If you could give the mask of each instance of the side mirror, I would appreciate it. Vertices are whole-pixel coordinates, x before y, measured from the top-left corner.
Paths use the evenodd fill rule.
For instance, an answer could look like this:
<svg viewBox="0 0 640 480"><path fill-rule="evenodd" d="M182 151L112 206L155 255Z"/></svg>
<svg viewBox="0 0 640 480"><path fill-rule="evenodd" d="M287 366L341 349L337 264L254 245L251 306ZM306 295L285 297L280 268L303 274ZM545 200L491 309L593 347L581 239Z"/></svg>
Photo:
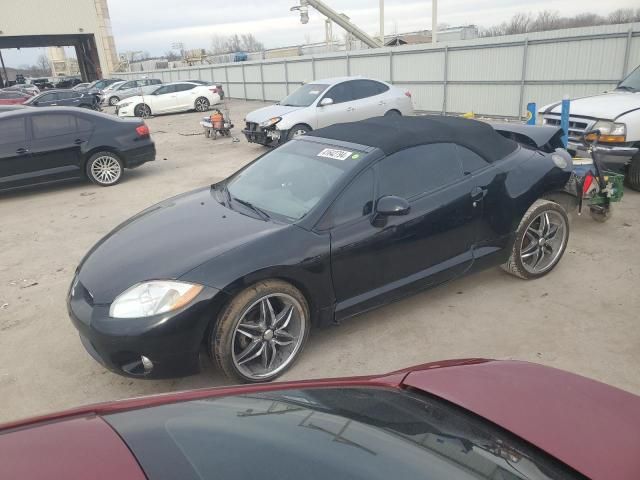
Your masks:
<svg viewBox="0 0 640 480"><path fill-rule="evenodd" d="M378 216L396 216L407 215L410 210L410 203L405 199L398 196L384 196L378 200L375 211Z"/></svg>
<svg viewBox="0 0 640 480"><path fill-rule="evenodd" d="M334 101L332 98L326 97L321 100L320 104L321 108L323 106L333 105Z"/></svg>
<svg viewBox="0 0 640 480"><path fill-rule="evenodd" d="M35 100L37 101L34 101L33 100L32 105L37 106L39 103L39 101Z"/></svg>

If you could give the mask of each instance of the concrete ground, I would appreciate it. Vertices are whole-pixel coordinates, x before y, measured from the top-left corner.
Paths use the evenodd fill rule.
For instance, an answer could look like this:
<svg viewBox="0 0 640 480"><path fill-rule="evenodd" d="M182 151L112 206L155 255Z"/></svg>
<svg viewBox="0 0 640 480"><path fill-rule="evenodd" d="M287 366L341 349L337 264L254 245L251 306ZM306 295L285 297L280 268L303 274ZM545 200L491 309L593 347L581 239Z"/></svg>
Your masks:
<svg viewBox="0 0 640 480"><path fill-rule="evenodd" d="M449 358L472 357L511 358L537 362L582 374L640 394L640 330L638 326L640 270L640 194L628 190L610 222L600 225L586 216L574 219L570 242L563 260L552 273L539 281L527 282L511 276L496 268L465 278L355 318L339 326L314 332L299 362L283 378L288 379L380 373L415 364ZM163 381L134 380L111 374L94 361L84 350L66 312L65 296L78 261L95 242L129 216L167 197L220 180L263 152L263 147L227 139L209 140L202 136L197 112L158 117L147 120L158 150L157 161L128 172L120 185L104 188L81 182L0 194L0 422L89 403L162 392L225 384L223 376L209 364L201 374L187 378ZM246 113L263 105L257 102L231 101L231 115L239 127Z"/></svg>

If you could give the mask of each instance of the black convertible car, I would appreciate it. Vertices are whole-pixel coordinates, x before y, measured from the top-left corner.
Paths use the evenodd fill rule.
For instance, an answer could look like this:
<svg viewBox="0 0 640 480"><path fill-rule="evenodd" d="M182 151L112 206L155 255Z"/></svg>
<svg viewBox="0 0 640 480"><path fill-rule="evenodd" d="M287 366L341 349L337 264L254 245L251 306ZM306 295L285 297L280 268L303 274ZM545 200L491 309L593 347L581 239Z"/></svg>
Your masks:
<svg viewBox="0 0 640 480"><path fill-rule="evenodd" d="M536 279L551 271L563 255L570 234L567 214L561 203L573 167L568 153L551 148L545 140L517 143L483 122L458 118L431 116L423 117L379 118L320 129L268 152L220 183L174 197L143 211L115 229L90 250L79 266L68 295L68 311L89 354L119 374L144 377L181 376L198 371L200 350L204 346L225 374L245 382L269 381L283 373L301 353L312 325L327 325L460 276L498 264L521 279ZM529 138L522 130L506 136Z"/></svg>

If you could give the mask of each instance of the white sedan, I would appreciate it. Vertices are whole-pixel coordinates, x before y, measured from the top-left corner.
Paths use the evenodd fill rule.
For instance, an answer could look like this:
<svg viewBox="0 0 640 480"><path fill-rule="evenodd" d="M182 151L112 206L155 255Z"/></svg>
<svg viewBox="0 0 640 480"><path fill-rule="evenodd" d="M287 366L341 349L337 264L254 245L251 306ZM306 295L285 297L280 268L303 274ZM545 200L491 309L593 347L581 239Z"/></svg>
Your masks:
<svg viewBox="0 0 640 480"><path fill-rule="evenodd" d="M278 104L253 111L245 117L246 126L243 131L248 141L268 145L275 145L315 129L338 123L352 122L378 116L413 115L413 106L410 92L382 81L360 77L341 77L313 81L302 86L286 97Z"/></svg>
<svg viewBox="0 0 640 480"><path fill-rule="evenodd" d="M133 116L142 117L158 114L195 110L201 112L208 110L210 106L220 102L220 96L212 91L216 86L205 86L191 82L175 82L163 85L149 94L130 97L120 101L116 105L116 113L121 117L129 117Z"/></svg>

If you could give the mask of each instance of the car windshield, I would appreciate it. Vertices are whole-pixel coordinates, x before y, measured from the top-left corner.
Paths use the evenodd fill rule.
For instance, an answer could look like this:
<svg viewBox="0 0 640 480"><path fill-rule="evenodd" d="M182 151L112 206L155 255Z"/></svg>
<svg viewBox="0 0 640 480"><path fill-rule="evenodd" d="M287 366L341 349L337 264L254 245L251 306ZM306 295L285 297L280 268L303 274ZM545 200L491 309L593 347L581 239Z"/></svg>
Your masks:
<svg viewBox="0 0 640 480"><path fill-rule="evenodd" d="M617 90L626 90L635 92L640 90L640 66L639 66L632 72L618 85Z"/></svg>
<svg viewBox="0 0 640 480"><path fill-rule="evenodd" d="M391 478L406 480L490 480L540 480L576 478L567 469L520 441L504 434L488 422L438 400L403 391L377 388L318 388L266 392L177 403L105 416L105 420L121 435L138 460L149 480L259 479L264 480L300 479L309 480L387 480Z"/></svg>
<svg viewBox="0 0 640 480"><path fill-rule="evenodd" d="M325 84L317 84L307 84L302 86L281 101L280 105L286 106L305 107L309 106L330 86Z"/></svg>
<svg viewBox="0 0 640 480"><path fill-rule="evenodd" d="M363 152L351 149L313 142L300 140L290 142L268 153L234 176L225 184L231 197L231 207L235 198L271 213L293 220L299 219L308 213L343 175L357 164L357 159L364 157Z"/></svg>

